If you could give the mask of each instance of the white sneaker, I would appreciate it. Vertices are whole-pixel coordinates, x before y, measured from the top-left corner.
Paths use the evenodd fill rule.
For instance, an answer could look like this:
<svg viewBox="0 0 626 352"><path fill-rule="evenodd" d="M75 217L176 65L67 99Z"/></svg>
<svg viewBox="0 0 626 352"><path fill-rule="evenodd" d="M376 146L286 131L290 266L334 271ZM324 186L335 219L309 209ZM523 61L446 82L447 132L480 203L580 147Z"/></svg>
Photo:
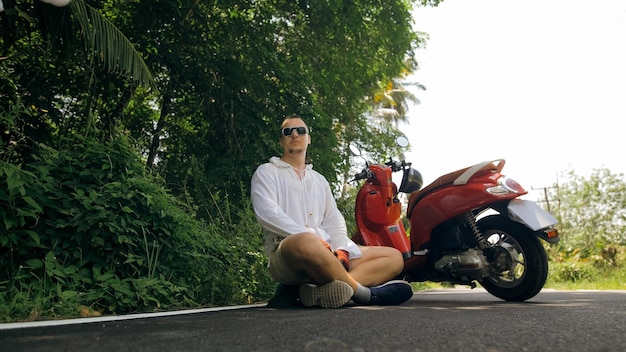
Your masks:
<svg viewBox="0 0 626 352"><path fill-rule="evenodd" d="M325 308L340 308L349 302L354 293L353 289L350 285L343 281L335 280L321 286L310 284L301 284L299 290L300 299L304 306L309 307L319 306Z"/></svg>

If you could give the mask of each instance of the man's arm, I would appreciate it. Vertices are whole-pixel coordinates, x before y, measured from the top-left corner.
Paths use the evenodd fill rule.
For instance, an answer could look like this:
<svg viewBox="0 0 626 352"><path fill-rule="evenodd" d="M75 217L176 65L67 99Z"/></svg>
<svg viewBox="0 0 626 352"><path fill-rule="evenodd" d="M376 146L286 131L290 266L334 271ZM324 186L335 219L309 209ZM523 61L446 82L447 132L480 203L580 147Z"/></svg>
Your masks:
<svg viewBox="0 0 626 352"><path fill-rule="evenodd" d="M325 192L325 196L326 210L324 216L324 220L322 225L323 229L330 237L328 241L331 246L335 251L339 250L343 250L349 253L350 259L358 258L363 254L355 243L348 237L346 223L344 217L338 209L333 195L329 185L327 184Z"/></svg>
<svg viewBox="0 0 626 352"><path fill-rule="evenodd" d="M258 223L265 229L280 236L285 236L305 232L309 230L304 226L298 224L282 210L278 202L277 184L273 170L271 165L266 164L259 167L253 175L251 183L251 198L253 207Z"/></svg>

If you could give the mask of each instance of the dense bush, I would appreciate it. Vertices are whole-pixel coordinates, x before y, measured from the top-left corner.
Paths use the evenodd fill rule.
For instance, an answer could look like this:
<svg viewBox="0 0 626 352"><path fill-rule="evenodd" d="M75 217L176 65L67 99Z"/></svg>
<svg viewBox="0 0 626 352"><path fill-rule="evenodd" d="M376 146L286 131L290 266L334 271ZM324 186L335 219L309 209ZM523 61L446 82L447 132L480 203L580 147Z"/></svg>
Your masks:
<svg viewBox="0 0 626 352"><path fill-rule="evenodd" d="M566 263L557 263L552 266L550 271L550 275L553 281L558 282L570 282L574 283L583 281L587 281L593 279L594 275L594 271L592 267L583 263L573 262L568 262Z"/></svg>
<svg viewBox="0 0 626 352"><path fill-rule="evenodd" d="M547 247L550 260L550 268L548 281L545 287L557 288L626 289L626 283L622 280L626 272L626 247L613 244L602 246L588 247L572 246L565 240L557 245Z"/></svg>
<svg viewBox="0 0 626 352"><path fill-rule="evenodd" d="M253 301L271 292L257 226L247 198L248 182L257 164L278 152L276 128L284 116L298 112L311 122L319 138L309 151L318 171L337 184L333 177L348 158L341 146L355 140L370 150L378 150L400 132L390 123L384 134L367 126L372 109L398 107L392 116L405 117L404 91L393 80L417 68L416 52L427 36L413 30L411 13L415 4L436 6L440 1L335 2L330 7L327 2L243 1L115 1L75 0L63 8L37 1L4 1L0 35L0 227L0 317L20 317L32 311L35 315L58 316L79 306L89 314L100 311L117 313L187 305L224 304ZM155 176L147 174L141 164L158 170L168 187ZM133 137L133 149L119 132Z"/></svg>
<svg viewBox="0 0 626 352"><path fill-rule="evenodd" d="M240 223L218 222L208 225L195 220L191 209L179 203L166 192L158 177L148 174L125 136L116 137L103 144L91 139L74 136L72 140L64 140L66 148L54 149L40 144L32 156L33 162L21 166L0 161L0 215L4 222L0 227L0 314L5 320L42 317L68 316L80 314L121 313L180 307L245 303L267 298L274 287L266 273L260 233L249 206L234 210L230 204L223 204L224 214L236 212Z"/></svg>

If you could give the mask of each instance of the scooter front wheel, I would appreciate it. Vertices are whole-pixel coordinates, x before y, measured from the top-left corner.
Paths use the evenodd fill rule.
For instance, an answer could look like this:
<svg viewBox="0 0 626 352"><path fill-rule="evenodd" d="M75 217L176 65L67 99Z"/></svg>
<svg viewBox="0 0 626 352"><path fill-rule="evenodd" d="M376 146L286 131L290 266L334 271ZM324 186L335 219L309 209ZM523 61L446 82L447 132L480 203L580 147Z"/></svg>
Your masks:
<svg viewBox="0 0 626 352"><path fill-rule="evenodd" d="M524 301L530 299L540 292L546 282L548 271L548 262L546 252L537 236L533 234L531 230L520 224L498 215L486 217L478 221L478 225L483 235L491 246L494 254L492 259L498 263L491 263L502 270L498 273L480 280L480 284L491 294L506 301Z"/></svg>

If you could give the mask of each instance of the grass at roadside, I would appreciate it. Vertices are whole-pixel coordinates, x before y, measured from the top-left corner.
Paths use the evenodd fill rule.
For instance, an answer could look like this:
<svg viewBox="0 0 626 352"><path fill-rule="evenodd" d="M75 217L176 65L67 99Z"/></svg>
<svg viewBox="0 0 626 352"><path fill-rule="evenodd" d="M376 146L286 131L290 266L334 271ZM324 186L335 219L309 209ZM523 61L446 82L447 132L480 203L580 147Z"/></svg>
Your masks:
<svg viewBox="0 0 626 352"><path fill-rule="evenodd" d="M544 287L548 288L568 290L582 289L605 290L626 290L626 267L622 266L616 266L598 265L593 263L583 262L563 262L561 263L550 263L548 281Z"/></svg>
<svg viewBox="0 0 626 352"><path fill-rule="evenodd" d="M544 288L564 290L626 290L626 267L622 266L615 266L599 265L596 263L567 261L559 263L550 262L548 278ZM441 283L431 282L415 282L411 285L416 292L430 289L449 288L453 286L446 282Z"/></svg>

